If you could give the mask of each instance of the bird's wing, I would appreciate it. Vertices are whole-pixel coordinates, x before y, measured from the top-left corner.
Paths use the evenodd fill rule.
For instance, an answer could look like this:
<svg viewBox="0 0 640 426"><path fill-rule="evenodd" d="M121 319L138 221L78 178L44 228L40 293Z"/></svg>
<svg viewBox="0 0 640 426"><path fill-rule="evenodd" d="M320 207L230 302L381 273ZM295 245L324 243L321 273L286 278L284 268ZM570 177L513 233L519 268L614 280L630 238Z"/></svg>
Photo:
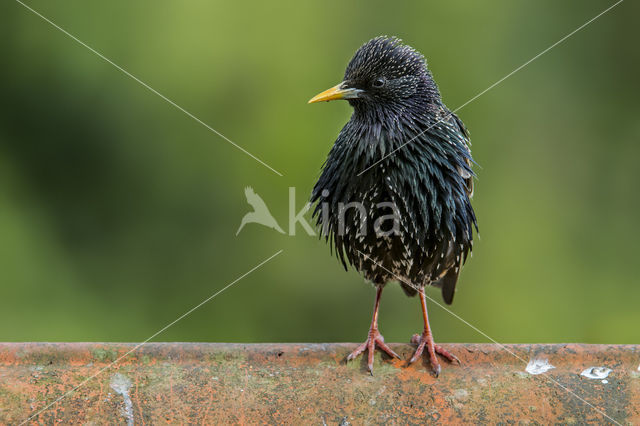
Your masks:
<svg viewBox="0 0 640 426"><path fill-rule="evenodd" d="M453 124L457 126L460 132L465 143L465 147L470 157L471 157L471 143L469 135L469 132L462 121L458 116L453 113L451 113L453 120ZM473 197L474 187L473 175L466 170L458 168L459 173L465 180L466 188L468 196ZM468 157L465 161L470 170L472 166L471 160Z"/></svg>
<svg viewBox="0 0 640 426"><path fill-rule="evenodd" d="M254 209L254 211L263 211L268 209L262 198L254 191L252 187L245 187L245 194L247 201Z"/></svg>
<svg viewBox="0 0 640 426"><path fill-rule="evenodd" d="M255 196L255 193L252 187L248 186L246 187L245 188L245 195L248 201L251 197Z"/></svg>

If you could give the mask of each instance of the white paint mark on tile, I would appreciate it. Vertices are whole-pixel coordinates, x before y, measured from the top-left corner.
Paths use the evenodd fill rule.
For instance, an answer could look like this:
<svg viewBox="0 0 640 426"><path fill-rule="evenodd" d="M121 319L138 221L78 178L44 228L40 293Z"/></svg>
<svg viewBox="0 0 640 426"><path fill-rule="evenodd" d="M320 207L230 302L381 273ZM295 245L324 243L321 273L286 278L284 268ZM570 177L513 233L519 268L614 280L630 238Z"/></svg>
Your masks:
<svg viewBox="0 0 640 426"><path fill-rule="evenodd" d="M592 379L604 379L611 373L612 369L605 367L590 367L581 372L582 376Z"/></svg>
<svg viewBox="0 0 640 426"><path fill-rule="evenodd" d="M547 359L538 358L538 359L535 358L530 360L526 368L526 372L533 375L543 374L555 367L549 363Z"/></svg>
<svg viewBox="0 0 640 426"><path fill-rule="evenodd" d="M119 373L117 373L112 376L110 384L111 388L118 394L122 396L124 401L123 415L127 418L127 426L134 426L134 419L133 406L129 391L132 385L131 381L125 376Z"/></svg>

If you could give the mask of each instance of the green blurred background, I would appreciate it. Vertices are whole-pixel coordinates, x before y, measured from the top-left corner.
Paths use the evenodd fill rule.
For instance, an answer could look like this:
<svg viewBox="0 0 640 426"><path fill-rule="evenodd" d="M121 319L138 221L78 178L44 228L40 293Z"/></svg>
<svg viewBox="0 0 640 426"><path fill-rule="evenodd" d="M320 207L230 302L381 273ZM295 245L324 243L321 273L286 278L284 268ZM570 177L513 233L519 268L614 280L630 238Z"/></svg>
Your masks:
<svg viewBox="0 0 640 426"><path fill-rule="evenodd" d="M378 34L397 35L425 54L447 105L454 109L613 3L605 1L473 2L215 2L119 1L100 2L31 0L29 5L285 175L277 176L20 5L6 0L0 7L0 332L0 341L141 341L279 250L284 252L157 337L161 341L311 342L364 340L375 293L353 270L346 274L324 243L299 230L294 238L254 224L234 236L243 215L250 210L242 190L253 186L285 229L288 215L288 187L296 187L298 209L304 204L336 135L351 114L348 103L306 105L308 98L339 82L355 48ZM585 342L638 343L640 281L635 264L640 251L638 169L640 141L638 4L628 0L458 112L471 131L478 176L474 203L482 232L473 257L464 269L452 311L500 342ZM419 300L407 298L395 284L383 296L380 323L387 341L405 341L421 328ZM430 314L438 341L483 342L487 339L432 303Z"/></svg>

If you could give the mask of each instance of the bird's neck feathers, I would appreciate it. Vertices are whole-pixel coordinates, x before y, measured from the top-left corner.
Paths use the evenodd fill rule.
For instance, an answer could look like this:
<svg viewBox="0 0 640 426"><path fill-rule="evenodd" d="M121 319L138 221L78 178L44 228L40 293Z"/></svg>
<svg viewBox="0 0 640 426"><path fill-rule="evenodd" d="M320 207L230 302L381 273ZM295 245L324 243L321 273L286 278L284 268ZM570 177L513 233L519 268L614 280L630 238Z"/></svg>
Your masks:
<svg viewBox="0 0 640 426"><path fill-rule="evenodd" d="M378 101L366 99L352 99L348 101L353 108L353 114L350 121L353 125L373 128L380 127L386 130L393 132L398 124L403 122L410 123L427 119L430 113L439 110L443 106L438 87L433 80L430 73L426 70L425 75L421 77L414 93L409 96Z"/></svg>
<svg viewBox="0 0 640 426"><path fill-rule="evenodd" d="M347 126L353 132L361 136L357 140L373 143L380 140L382 135L393 138L401 138L416 128L421 128L426 124L430 124L435 113L446 107L442 103L439 91L428 70L418 86L416 92L410 96L381 102L372 102L356 100L349 101L354 110L352 116Z"/></svg>

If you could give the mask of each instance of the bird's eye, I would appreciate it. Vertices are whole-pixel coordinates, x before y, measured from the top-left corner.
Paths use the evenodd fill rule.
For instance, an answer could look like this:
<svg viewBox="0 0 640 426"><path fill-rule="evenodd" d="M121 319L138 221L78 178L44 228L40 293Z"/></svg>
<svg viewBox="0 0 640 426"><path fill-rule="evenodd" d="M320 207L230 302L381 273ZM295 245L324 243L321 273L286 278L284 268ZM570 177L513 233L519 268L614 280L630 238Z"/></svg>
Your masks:
<svg viewBox="0 0 640 426"><path fill-rule="evenodd" d="M383 87L385 83L385 79L383 78L377 78L377 79L373 81L373 87L378 88L379 88Z"/></svg>

